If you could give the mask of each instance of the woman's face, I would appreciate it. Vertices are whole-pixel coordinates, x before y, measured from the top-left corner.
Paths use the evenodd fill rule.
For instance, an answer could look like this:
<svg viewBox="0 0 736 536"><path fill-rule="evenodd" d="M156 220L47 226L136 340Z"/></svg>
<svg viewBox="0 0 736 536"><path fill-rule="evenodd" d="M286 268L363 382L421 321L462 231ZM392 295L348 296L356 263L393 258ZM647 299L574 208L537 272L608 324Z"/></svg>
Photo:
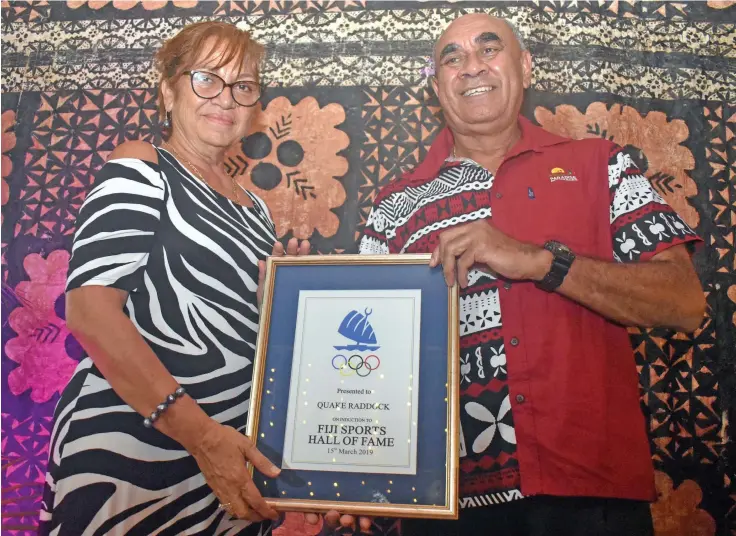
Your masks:
<svg viewBox="0 0 736 536"><path fill-rule="evenodd" d="M226 149L245 136L249 129L252 118L259 106L242 106L233 99L231 88L226 87L218 96L210 99L199 97L192 89L192 74L183 74L174 86L165 81L163 88L165 107L172 115L172 135L183 137L191 142L198 141L203 144ZM236 82L248 82L255 85L257 77L254 69L232 62L219 68L215 68L224 50L210 51L206 49L188 70L201 72L196 80L212 82L207 73L217 75L228 84Z"/></svg>

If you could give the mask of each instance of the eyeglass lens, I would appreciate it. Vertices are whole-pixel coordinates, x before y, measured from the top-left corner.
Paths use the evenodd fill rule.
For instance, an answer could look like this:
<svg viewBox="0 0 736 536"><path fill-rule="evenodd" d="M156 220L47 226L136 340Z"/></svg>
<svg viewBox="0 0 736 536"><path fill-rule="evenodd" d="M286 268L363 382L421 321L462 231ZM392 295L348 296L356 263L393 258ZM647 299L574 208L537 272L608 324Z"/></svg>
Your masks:
<svg viewBox="0 0 736 536"><path fill-rule="evenodd" d="M200 71L191 71L192 90L201 98L210 99L217 97L224 89L226 85L225 81L220 77L212 73ZM260 95L260 89L257 83L253 81L237 81L231 87L233 99L239 104L246 106L250 106L256 102Z"/></svg>

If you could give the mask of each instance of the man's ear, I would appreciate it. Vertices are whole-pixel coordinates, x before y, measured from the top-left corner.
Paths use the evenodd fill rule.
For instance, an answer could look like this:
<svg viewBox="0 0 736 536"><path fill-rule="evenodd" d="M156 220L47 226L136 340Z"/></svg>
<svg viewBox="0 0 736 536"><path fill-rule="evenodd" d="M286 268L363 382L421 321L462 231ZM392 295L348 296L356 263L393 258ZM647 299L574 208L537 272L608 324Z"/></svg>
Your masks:
<svg viewBox="0 0 736 536"><path fill-rule="evenodd" d="M528 50L523 50L521 56L521 60L523 76L523 88L529 88L531 84L532 68L532 56Z"/></svg>
<svg viewBox="0 0 736 536"><path fill-rule="evenodd" d="M435 95L439 96L438 90L439 86L438 84L437 73L436 73L431 77L431 81L433 92L434 90Z"/></svg>

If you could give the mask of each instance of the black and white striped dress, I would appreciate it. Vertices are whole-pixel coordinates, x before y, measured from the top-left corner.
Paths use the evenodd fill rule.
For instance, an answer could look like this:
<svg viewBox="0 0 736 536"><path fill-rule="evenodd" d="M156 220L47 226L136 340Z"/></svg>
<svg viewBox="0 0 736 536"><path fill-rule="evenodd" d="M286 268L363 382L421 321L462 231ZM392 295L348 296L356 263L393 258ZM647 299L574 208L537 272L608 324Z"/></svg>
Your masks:
<svg viewBox="0 0 736 536"><path fill-rule="evenodd" d="M253 208L238 206L205 185L185 169L170 153L158 148L159 165L135 159L119 159L108 162L101 170L80 211L67 280L67 291L86 285L110 286L130 292L124 311L165 366L210 417L242 431L245 426L259 316L256 301L258 262L269 254L276 239L274 226L264 202L250 193ZM122 401L88 357L81 362L57 405L41 520L41 534L91 535L268 534L270 525L233 520L221 510L192 457L179 444L156 430L142 427L142 417Z"/></svg>

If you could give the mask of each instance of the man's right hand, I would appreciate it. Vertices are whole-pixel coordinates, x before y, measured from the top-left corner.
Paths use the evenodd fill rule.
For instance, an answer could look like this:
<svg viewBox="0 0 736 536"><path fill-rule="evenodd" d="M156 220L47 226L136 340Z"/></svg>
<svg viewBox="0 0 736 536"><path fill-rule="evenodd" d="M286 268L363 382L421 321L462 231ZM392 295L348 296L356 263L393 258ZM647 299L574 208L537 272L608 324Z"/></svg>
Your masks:
<svg viewBox="0 0 736 536"><path fill-rule="evenodd" d="M333 510L328 512L324 515L324 519L329 526L333 528L340 526L344 528L350 528L355 530L357 521L359 525L361 533L367 534L371 534L371 529L373 522L373 518L371 517L362 516L358 517L350 515L340 515L338 511ZM306 521L311 524L317 524L319 521L319 514L306 514Z"/></svg>

